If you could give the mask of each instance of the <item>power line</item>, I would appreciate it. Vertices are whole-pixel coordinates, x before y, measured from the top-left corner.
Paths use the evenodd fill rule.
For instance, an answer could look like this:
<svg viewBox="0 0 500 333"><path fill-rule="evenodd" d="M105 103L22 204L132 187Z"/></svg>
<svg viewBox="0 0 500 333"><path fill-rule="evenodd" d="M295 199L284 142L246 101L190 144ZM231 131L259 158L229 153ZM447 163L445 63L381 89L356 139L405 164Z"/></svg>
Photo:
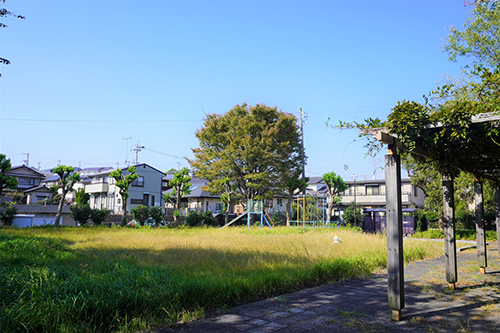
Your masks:
<svg viewBox="0 0 500 333"><path fill-rule="evenodd" d="M5 121L15 121L38 122L56 122L79 123L164 123L185 122L197 122L201 119L181 120L77 120L45 119L33 119L11 118L0 118L0 120Z"/></svg>

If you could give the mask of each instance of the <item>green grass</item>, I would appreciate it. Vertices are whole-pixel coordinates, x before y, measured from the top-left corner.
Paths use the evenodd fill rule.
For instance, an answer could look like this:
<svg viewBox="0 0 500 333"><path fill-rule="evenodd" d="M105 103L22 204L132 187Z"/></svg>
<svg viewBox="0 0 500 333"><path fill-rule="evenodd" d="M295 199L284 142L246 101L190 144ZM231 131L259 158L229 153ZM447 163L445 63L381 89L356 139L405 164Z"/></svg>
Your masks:
<svg viewBox="0 0 500 333"><path fill-rule="evenodd" d="M206 312L333 281L366 277L386 265L386 238L381 235L369 235L347 230L313 230L307 231L279 228L265 230L240 228L226 229L191 229L101 228L62 228L0 229L0 332L92 332L96 331L135 332L179 321L188 321L201 316ZM440 254L439 244L409 242L405 249L405 262ZM332 244L334 233L343 239L343 244Z"/></svg>
<svg viewBox="0 0 500 333"><path fill-rule="evenodd" d="M419 232L415 233L412 237L417 238L427 238L440 239L444 239L444 233L437 229L430 229L423 232ZM476 230L456 230L455 232L457 240L476 240ZM490 230L485 230L486 238L487 242L496 242L497 238L497 234L496 231Z"/></svg>

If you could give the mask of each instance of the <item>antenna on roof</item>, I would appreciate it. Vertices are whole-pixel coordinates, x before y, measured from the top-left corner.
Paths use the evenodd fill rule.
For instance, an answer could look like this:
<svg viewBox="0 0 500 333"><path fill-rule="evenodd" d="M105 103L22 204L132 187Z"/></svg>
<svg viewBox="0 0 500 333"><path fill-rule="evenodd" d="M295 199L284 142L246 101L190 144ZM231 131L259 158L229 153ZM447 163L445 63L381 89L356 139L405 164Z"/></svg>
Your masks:
<svg viewBox="0 0 500 333"><path fill-rule="evenodd" d="M27 167L28 166L29 168L29 153L22 153L27 156L26 160L24 160L24 161Z"/></svg>
<svg viewBox="0 0 500 333"><path fill-rule="evenodd" d="M128 160L128 140L132 139L132 137L127 137L129 138L124 138L121 140L127 140L126 143L126 156L125 163L128 167L130 162Z"/></svg>
<svg viewBox="0 0 500 333"><path fill-rule="evenodd" d="M138 143L134 146L135 148L131 150L134 150L136 152L135 165L139 164L138 163L138 154L141 150L145 148L144 146L140 146L139 143L139 141L136 142Z"/></svg>

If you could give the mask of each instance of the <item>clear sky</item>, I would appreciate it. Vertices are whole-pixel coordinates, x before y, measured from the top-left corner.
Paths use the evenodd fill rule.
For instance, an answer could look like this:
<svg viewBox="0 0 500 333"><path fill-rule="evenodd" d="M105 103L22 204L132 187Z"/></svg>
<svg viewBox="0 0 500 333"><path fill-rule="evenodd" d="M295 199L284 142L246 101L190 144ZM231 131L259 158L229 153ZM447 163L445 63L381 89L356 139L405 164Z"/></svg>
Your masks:
<svg viewBox="0 0 500 333"><path fill-rule="evenodd" d="M399 100L415 100L419 102L447 75L454 77L460 75L460 64L450 62L441 50L450 26L463 26L471 9L460 0L361 0L355 1L231 0L227 1L77 0L44 1L8 0L4 5L9 11L26 16L26 20L4 18L7 28L1 30L0 56L10 60L12 64L0 66L0 151L11 159L13 165L23 164L29 152L29 166L47 169L60 164L87 167L103 166L124 167L126 159L135 161L135 152L130 151L137 142L145 147L139 154L139 163L147 163L163 171L188 165L184 157L192 158L191 148L199 146L194 132L202 126L204 114L226 112L239 103L264 104L298 115L300 106L309 118L304 128L308 176L319 176L328 171L335 171L349 181L355 172L359 178L383 178L383 155L365 158L364 140L356 140L357 132L327 128L325 121L337 126L339 120L348 121L377 117L384 119Z"/></svg>

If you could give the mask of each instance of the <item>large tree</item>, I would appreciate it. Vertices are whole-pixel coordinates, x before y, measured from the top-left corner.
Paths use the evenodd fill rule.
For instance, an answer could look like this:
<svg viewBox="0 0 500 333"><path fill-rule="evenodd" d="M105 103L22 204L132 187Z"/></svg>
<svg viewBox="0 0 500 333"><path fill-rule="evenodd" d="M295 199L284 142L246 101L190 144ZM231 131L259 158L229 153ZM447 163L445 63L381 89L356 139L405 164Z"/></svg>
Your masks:
<svg viewBox="0 0 500 333"><path fill-rule="evenodd" d="M280 111L276 107L272 108L262 104L251 106L246 104L238 105L225 114L210 114L205 117L203 127L195 133L201 147L193 149L195 159L190 161L198 176L209 181L207 186L221 179L228 177L235 186L235 195L239 197L241 203L245 205L248 200L258 200L269 198L278 193L282 194L285 187L286 179L281 176L287 169L296 169L301 162L301 151L299 129L296 123L296 117L292 114Z"/></svg>
<svg viewBox="0 0 500 333"><path fill-rule="evenodd" d="M75 183L80 181L80 175L74 172L74 167L70 166L61 165L53 169L52 173L59 175L58 186L61 192L60 195L60 201L58 205L58 208L56 216L55 225L60 225L60 221L62 214L63 207L65 203L65 198L68 192L72 190Z"/></svg>
<svg viewBox="0 0 500 333"><path fill-rule="evenodd" d="M136 172L136 168L132 166L127 169L128 174L125 174L123 169L118 169L111 172L110 176L114 178L116 182L115 181L115 186L119 188L119 193L121 197L122 204L121 215L122 215L121 220L121 226L126 225L127 221L126 217L127 213L126 208L127 210L127 200L129 197L129 187L132 183L135 180L140 176Z"/></svg>
<svg viewBox="0 0 500 333"><path fill-rule="evenodd" d="M179 171L174 174L174 178L169 181L169 186L171 186L172 190L164 194L164 199L166 203L170 202L174 204L174 213L173 211L174 220L177 221L180 214L180 209L181 201L182 197L191 193L191 178L188 173L190 172L186 166Z"/></svg>
<svg viewBox="0 0 500 333"><path fill-rule="evenodd" d="M0 155L0 204L2 200L2 193L4 188L12 189L16 189L18 185L18 182L16 178L12 176L7 175L6 173L12 168L10 159L5 156L7 155L1 154Z"/></svg>
<svg viewBox="0 0 500 333"><path fill-rule="evenodd" d="M10 11L5 8L0 8L0 18L4 19L2 18L9 16L13 16L13 17L21 19L25 19L25 17L21 15L14 14L14 13ZM0 64L10 64L10 62L8 59L1 57L0 58ZM1 28L5 28L8 26L2 22L0 22L0 30ZM4 2L5 4L5 0L1 0L3 4ZM1 78L1 73L0 76Z"/></svg>
<svg viewBox="0 0 500 333"><path fill-rule="evenodd" d="M328 172L324 174L322 178L327 187L328 192L330 200L329 208L327 217L327 221L330 221L332 214L334 204L339 203L339 194L345 191L348 187L345 182L341 176L332 171L333 172Z"/></svg>

